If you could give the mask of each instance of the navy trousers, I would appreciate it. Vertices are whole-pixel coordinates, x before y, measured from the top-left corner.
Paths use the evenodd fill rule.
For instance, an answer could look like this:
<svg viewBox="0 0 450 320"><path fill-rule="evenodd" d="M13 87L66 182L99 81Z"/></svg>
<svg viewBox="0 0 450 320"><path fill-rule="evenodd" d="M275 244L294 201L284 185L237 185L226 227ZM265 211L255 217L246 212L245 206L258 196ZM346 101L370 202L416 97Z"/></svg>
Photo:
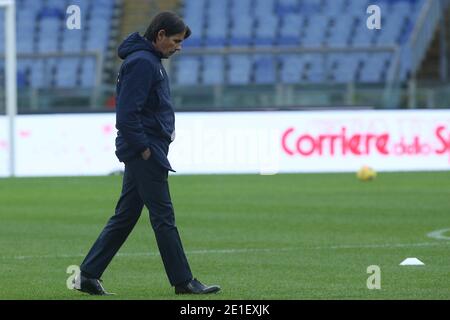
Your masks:
<svg viewBox="0 0 450 320"><path fill-rule="evenodd" d="M183 283L192 279L192 275L175 222L174 212L168 186L168 171L160 165L152 155L147 161L139 157L125 163L125 170L121 195L116 207L115 213L109 220L107 224L90 250L80 267L81 272L91 277L99 279L138 221L144 205L148 208L150 215L150 221L155 234L157 243L170 284L174 286Z"/></svg>

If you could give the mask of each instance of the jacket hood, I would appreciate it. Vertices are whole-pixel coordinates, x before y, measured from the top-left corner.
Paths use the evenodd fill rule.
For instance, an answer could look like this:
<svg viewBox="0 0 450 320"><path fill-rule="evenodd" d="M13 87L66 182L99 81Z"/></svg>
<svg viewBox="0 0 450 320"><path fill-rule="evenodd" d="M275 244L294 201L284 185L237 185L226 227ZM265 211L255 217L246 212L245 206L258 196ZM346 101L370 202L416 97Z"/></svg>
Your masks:
<svg viewBox="0 0 450 320"><path fill-rule="evenodd" d="M129 55L137 51L142 51L142 50L151 52L159 58L163 57L154 47L152 43L145 38L141 36L138 32L136 32L129 35L121 44L118 49L118 56L123 60Z"/></svg>

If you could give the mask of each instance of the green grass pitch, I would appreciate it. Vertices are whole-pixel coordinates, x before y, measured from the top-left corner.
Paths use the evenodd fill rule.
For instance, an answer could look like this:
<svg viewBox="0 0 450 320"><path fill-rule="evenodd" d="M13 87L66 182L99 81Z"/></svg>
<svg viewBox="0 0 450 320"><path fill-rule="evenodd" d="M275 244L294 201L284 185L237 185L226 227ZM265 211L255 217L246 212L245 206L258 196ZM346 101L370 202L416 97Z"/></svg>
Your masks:
<svg viewBox="0 0 450 320"><path fill-rule="evenodd" d="M195 277L208 284L220 284L223 292L210 296L175 296L163 269L146 209L136 227L103 276L105 289L118 295L111 297L92 297L66 288L67 266L79 265L114 209L121 187L121 177L93 177L0 179L0 299L150 299L155 300L178 299L273 299L277 300L304 299L450 299L450 231L441 233L444 239L431 238L426 235L434 230L450 229L450 172L418 173L380 173L375 181L359 182L353 174L292 174L269 176L250 175L174 176L169 177L178 227ZM366 268L375 264L381 269L381 289L368 290L366 283L370 275ZM426 266L398 266L406 257L418 257Z"/></svg>

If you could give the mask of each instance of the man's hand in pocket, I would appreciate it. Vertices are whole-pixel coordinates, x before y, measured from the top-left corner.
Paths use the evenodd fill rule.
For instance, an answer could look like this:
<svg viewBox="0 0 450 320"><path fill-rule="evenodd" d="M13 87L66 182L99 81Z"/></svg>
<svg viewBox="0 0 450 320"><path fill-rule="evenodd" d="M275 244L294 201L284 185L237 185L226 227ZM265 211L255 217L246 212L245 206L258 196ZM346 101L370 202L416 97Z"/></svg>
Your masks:
<svg viewBox="0 0 450 320"><path fill-rule="evenodd" d="M146 150L141 153L141 155L144 160L148 160L150 158L151 154L151 152L149 148L146 149Z"/></svg>

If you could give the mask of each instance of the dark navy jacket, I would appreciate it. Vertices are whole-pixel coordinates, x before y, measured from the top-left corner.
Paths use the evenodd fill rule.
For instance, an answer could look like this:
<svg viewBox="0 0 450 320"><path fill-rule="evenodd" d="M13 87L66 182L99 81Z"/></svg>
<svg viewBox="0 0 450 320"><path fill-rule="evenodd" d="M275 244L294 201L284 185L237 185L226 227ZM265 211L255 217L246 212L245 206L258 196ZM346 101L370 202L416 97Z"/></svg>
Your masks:
<svg viewBox="0 0 450 320"><path fill-rule="evenodd" d="M122 163L137 157L148 147L156 161L168 170L174 171L171 167L167 157L169 146L174 137L175 127L175 119L174 110L170 98L170 88L167 74L161 62L162 55L154 49L153 44L136 32L127 37L119 47L118 52L119 57L124 60L119 72L116 91L117 95L116 118L116 126L118 133L116 140L116 155Z"/></svg>

